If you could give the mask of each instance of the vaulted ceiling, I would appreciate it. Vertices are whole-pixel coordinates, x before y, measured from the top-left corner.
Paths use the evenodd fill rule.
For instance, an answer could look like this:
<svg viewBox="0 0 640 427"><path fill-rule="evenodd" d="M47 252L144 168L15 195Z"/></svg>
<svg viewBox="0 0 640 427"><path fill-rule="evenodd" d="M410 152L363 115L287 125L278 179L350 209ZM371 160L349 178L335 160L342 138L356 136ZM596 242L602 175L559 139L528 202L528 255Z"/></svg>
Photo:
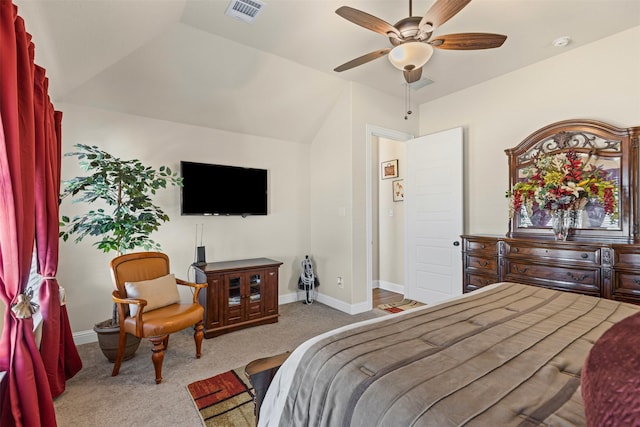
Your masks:
<svg viewBox="0 0 640 427"><path fill-rule="evenodd" d="M50 81L50 92L54 101L79 104L153 118L303 143L309 143L348 82L352 81L401 98L405 95L404 77L385 57L341 73L332 71L336 66L366 53L390 46L387 38L350 22L335 14L337 7L347 5L376 16L392 24L409 15L409 0L268 0L254 23L249 23L224 15L230 0L14 0L36 45L36 62L46 68ZM489 50L461 51L437 50L424 68L423 75L434 82L419 89L410 89L414 110L418 105L600 39L640 24L640 0L474 0L459 13L435 31L436 35L464 32L487 32L508 35L503 47ZM412 1L413 16L423 16L435 0ZM565 48L553 47L552 40L567 35L572 41Z"/></svg>

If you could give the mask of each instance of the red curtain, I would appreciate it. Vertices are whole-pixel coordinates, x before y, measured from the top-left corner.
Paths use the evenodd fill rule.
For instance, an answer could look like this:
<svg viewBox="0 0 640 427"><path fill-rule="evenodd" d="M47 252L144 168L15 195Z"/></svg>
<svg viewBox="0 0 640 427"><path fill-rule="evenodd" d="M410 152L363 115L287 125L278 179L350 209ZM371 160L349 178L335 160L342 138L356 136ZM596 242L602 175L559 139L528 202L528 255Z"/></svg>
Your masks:
<svg viewBox="0 0 640 427"><path fill-rule="evenodd" d="M57 202L59 187L60 137L60 123L55 121L55 114L46 94L47 88L44 70L35 68L34 59L34 48L15 7L10 0L0 0L0 298L6 306L3 329L0 338L0 369L7 372L1 396L0 426L56 426L51 390L61 391L59 382L50 385L50 378L59 379L59 372L77 372L79 365L61 363L72 342L67 341L70 331L60 332L63 322L68 329L65 310L60 310L55 272L57 267ZM35 342L32 317L17 316L12 309L13 305L23 301L36 235L38 229L38 249L39 271L50 278L44 281L43 339L46 343L42 357ZM74 347L70 353L77 355ZM56 227L49 227L54 220Z"/></svg>
<svg viewBox="0 0 640 427"><path fill-rule="evenodd" d="M35 118L36 173L35 178L36 246L39 274L44 277L39 294L39 300L43 321L40 351L47 374L50 388L53 397L60 395L65 389L66 380L76 374L81 369L82 364L73 340L66 310L66 305L61 306L59 285L55 277L58 265L60 172L61 162L61 128L62 112L55 112L48 95L48 81L43 68L35 66L35 90L34 94Z"/></svg>

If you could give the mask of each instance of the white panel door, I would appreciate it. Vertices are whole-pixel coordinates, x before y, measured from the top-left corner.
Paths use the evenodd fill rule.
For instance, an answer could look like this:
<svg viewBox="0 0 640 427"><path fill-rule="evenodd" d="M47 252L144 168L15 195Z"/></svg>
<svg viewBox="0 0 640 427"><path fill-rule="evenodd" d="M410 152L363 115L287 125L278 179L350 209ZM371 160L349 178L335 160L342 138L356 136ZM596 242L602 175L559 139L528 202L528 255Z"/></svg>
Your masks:
<svg viewBox="0 0 640 427"><path fill-rule="evenodd" d="M406 241L406 297L430 304L462 294L461 252L460 237L463 232L463 128L456 128L417 138L407 141L407 162L405 189Z"/></svg>

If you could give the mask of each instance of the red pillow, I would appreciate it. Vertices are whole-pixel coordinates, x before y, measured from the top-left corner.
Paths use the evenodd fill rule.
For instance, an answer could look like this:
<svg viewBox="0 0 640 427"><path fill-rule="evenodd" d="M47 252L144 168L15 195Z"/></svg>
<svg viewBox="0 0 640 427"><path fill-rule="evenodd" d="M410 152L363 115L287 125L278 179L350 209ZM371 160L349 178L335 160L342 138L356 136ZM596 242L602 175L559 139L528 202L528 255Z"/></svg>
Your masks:
<svg viewBox="0 0 640 427"><path fill-rule="evenodd" d="M582 369L581 380L581 391L585 409L586 420L589 427L620 426L640 426L640 313L628 317L615 324L610 328L597 340L587 357Z"/></svg>

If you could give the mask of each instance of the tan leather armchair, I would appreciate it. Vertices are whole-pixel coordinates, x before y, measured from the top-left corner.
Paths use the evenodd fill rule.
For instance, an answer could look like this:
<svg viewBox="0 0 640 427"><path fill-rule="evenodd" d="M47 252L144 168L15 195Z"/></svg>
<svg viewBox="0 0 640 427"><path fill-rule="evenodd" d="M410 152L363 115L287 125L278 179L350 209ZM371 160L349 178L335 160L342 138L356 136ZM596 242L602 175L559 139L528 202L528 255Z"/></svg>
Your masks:
<svg viewBox="0 0 640 427"><path fill-rule="evenodd" d="M169 293L177 293L177 286L172 290L165 279L170 273L170 265L168 255L158 252L141 252L122 255L113 259L110 264L112 277L115 288L112 295L113 301L117 304L120 326L119 347L111 376L118 375L124 353L126 333L142 338L147 338L153 344L152 355L157 385L162 381L162 365L165 351L168 346L169 334L182 330L190 326L194 327L194 338L196 349L196 358L200 358L203 335L203 307L197 302L200 289L205 288L208 284L197 284L175 279L176 284L193 287L193 302L183 303L175 298L167 298L171 302L158 308L153 308L164 289ZM138 292L143 286L147 293L147 299L142 291Z"/></svg>

